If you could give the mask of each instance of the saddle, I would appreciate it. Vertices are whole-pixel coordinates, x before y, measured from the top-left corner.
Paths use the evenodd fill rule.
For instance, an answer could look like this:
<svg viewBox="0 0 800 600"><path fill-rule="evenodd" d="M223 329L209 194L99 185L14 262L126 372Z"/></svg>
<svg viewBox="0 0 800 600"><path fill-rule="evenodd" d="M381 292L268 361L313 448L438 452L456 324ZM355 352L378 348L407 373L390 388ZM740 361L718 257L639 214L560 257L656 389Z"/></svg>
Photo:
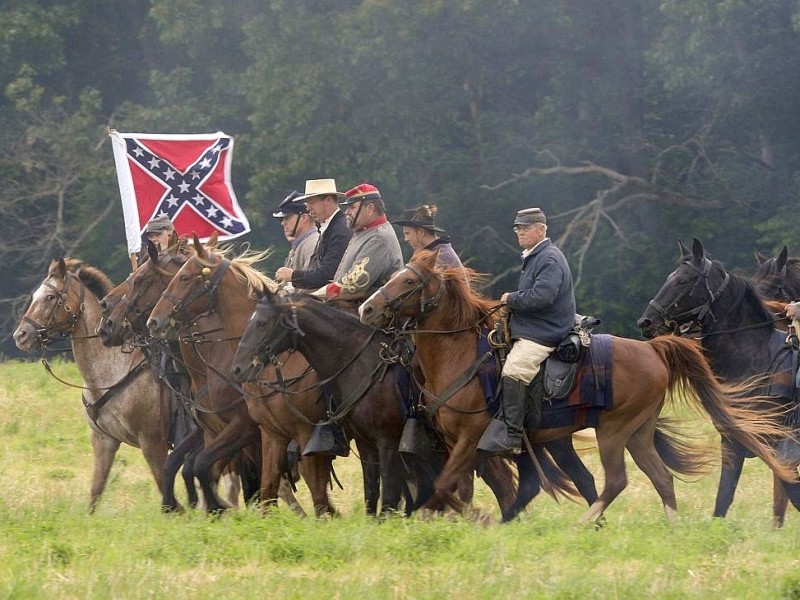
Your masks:
<svg viewBox="0 0 800 600"><path fill-rule="evenodd" d="M547 400L558 400L568 398L576 384L579 366L586 350L591 344L591 329L600 324L600 319L590 316L576 315L575 324L570 332L556 347L555 351L544 361L541 371L543 390L543 398Z"/></svg>

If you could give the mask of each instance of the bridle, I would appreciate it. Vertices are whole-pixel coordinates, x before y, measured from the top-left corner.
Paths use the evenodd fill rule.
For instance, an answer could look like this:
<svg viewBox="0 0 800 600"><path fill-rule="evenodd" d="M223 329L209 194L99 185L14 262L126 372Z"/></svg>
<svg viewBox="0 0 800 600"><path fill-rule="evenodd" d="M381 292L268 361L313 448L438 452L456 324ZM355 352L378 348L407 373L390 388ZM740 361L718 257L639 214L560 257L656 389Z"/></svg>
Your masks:
<svg viewBox="0 0 800 600"><path fill-rule="evenodd" d="M66 271L63 288L59 289L46 280L41 284L53 291L57 297L46 323L42 325L25 315L22 320L33 326L36 331L37 341L42 348L47 348L51 342L64 339L70 337L77 323L84 311L84 300L85 288L80 281L78 275L70 271ZM73 277L77 280L80 290L78 304L75 310L68 302L68 297L70 290L70 281ZM67 314L67 319L56 321L58 311L62 308Z"/></svg>
<svg viewBox="0 0 800 600"><path fill-rule="evenodd" d="M712 289L709 280L709 274L713 263L707 258L703 257L699 265L693 260L687 260L683 263L699 275L692 287L682 292L670 304L675 307L685 296L696 297L695 292L699 289L705 296L705 302L674 316L655 299L650 300L649 305L656 311L663 321L663 328L673 333L678 333L681 326L689 324L689 329L699 328L701 332L706 330L709 324L717 320L712 308L730 283L730 276L726 271L723 279L716 291Z"/></svg>
<svg viewBox="0 0 800 600"><path fill-rule="evenodd" d="M186 308L202 297L207 297L207 307L194 320L213 314L216 307L216 292L225 274L231 263L228 259L222 258L212 271L212 266L204 266L196 277L193 286L185 298L180 298L169 292L168 289L163 292L162 297L174 304L168 315L170 322L181 324L184 328L190 326L189 319L184 313ZM176 318L180 315L183 319Z"/></svg>
<svg viewBox="0 0 800 600"><path fill-rule="evenodd" d="M439 286L433 296L426 297L425 290L432 274L423 275L421 271L409 262L404 268L411 272L417 277L418 281L413 287L393 297L389 296L384 289L386 284L380 287L378 291L385 299L384 314L389 322L394 321L404 309L411 308L416 302L408 304L404 302L418 292L420 293L419 302L419 312L406 327L413 323L419 323L432 311L437 307L444 290L444 281L439 278Z"/></svg>
<svg viewBox="0 0 800 600"><path fill-rule="evenodd" d="M260 372L265 366L265 360L275 365L280 364L274 348L288 336L292 338L289 345L290 349L297 349L298 337L305 337L305 334L300 327L295 306L291 306L288 311L280 311L279 317L273 320L273 326L265 335L261 336L259 343L251 350L244 344L240 343L240 348L250 352L253 366ZM275 302L270 299L262 299L258 303L251 319L256 319L268 302Z"/></svg>
<svg viewBox="0 0 800 600"><path fill-rule="evenodd" d="M144 307L139 306L139 302L158 279L160 279L162 292L166 289L174 274L169 273L161 266L155 264L151 265L155 272L150 275L142 284L135 286L131 283L130 286L135 292L129 297L126 293L119 302L125 306L124 318L129 321L131 313L135 313L137 319L150 314L156 303L162 294L160 292L155 301ZM163 262L168 265L171 262L182 262L174 256L168 255Z"/></svg>

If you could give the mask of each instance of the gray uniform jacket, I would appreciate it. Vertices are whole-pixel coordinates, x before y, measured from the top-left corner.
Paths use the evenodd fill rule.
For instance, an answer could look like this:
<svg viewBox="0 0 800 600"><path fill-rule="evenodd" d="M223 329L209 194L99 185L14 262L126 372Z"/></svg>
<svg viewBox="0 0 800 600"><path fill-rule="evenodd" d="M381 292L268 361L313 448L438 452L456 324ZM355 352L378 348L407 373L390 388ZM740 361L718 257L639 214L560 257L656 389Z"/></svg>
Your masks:
<svg viewBox="0 0 800 600"><path fill-rule="evenodd" d="M403 264L402 252L396 235L391 225L386 222L380 225L356 232L351 239L344 254L334 277L334 282L341 286L343 293L353 294L366 298L387 282L393 273L402 268Z"/></svg>
<svg viewBox="0 0 800 600"><path fill-rule="evenodd" d="M316 228L311 228L292 242L291 248L285 262L284 266L292 269L305 271L309 268L313 254L317 246L320 234Z"/></svg>

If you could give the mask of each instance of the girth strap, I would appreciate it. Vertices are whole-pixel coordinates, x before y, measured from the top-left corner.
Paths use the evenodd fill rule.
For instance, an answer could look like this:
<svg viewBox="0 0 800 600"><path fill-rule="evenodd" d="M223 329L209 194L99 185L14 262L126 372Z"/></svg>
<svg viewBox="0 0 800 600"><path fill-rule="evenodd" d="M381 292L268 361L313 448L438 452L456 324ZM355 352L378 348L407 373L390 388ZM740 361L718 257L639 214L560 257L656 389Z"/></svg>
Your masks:
<svg viewBox="0 0 800 600"><path fill-rule="evenodd" d="M104 394L94 402L89 402L86 397L85 392L82 392L82 402L87 413L96 426L100 410L107 403L140 373L150 365L146 360L142 360L137 366L132 369L119 381L114 385L106 390Z"/></svg>

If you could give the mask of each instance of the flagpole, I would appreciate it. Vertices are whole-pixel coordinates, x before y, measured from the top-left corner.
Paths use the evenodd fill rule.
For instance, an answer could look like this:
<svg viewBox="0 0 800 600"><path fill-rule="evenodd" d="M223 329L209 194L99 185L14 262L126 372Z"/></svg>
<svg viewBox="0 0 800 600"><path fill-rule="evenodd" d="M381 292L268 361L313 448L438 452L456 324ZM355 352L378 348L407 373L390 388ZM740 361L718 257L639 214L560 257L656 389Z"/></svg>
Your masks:
<svg viewBox="0 0 800 600"><path fill-rule="evenodd" d="M131 273L132 273L137 270L138 266L138 258L136 253L131 253L130 255L131 267Z"/></svg>

